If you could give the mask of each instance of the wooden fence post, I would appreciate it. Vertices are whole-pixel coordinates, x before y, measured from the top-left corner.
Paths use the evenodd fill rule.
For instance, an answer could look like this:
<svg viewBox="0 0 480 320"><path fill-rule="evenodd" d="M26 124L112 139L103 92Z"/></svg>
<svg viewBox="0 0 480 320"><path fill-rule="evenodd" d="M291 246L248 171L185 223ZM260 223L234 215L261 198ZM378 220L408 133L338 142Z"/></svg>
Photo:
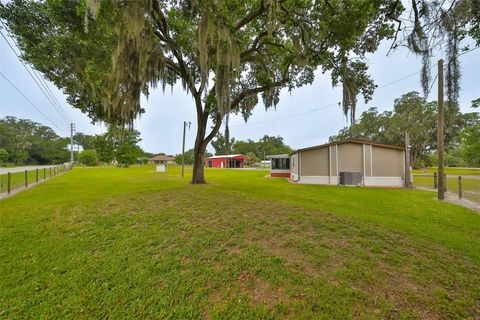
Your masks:
<svg viewBox="0 0 480 320"><path fill-rule="evenodd" d="M434 172L434 189L437 189L438 187L437 172Z"/></svg>
<svg viewBox="0 0 480 320"><path fill-rule="evenodd" d="M28 172L29 171L25 170L25 188L29 187L28 186Z"/></svg>
<svg viewBox="0 0 480 320"><path fill-rule="evenodd" d="M458 176L458 193L459 199L462 199L463 196L462 191L462 177L460 176Z"/></svg>
<svg viewBox="0 0 480 320"><path fill-rule="evenodd" d="M43 173L44 171L43 178L45 181L46 177L46 168L43 168Z"/></svg>
<svg viewBox="0 0 480 320"><path fill-rule="evenodd" d="M50 167L49 170L49 176L51 179L52 175L52 167Z"/></svg>
<svg viewBox="0 0 480 320"><path fill-rule="evenodd" d="M38 184L39 177L38 172L38 168L36 168L36 183Z"/></svg>
<svg viewBox="0 0 480 320"><path fill-rule="evenodd" d="M7 185L8 194L12 193L11 192L11 174L12 173L8 172Z"/></svg>

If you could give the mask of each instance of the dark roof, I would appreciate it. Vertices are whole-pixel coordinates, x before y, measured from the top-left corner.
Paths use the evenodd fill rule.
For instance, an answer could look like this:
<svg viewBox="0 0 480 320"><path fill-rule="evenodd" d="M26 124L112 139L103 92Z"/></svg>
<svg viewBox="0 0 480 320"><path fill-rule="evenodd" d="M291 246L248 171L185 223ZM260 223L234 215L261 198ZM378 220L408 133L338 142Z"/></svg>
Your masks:
<svg viewBox="0 0 480 320"><path fill-rule="evenodd" d="M175 160L175 158L170 156L161 155L157 155L159 156L156 156L150 159L150 160L155 161L171 161Z"/></svg>
<svg viewBox="0 0 480 320"><path fill-rule="evenodd" d="M291 154L293 154L302 151L307 151L330 146L349 143L364 144L394 149L403 150L406 148L404 146L394 145L379 143L372 141L357 139L349 139L341 141L337 141L325 144L309 147L296 150Z"/></svg>

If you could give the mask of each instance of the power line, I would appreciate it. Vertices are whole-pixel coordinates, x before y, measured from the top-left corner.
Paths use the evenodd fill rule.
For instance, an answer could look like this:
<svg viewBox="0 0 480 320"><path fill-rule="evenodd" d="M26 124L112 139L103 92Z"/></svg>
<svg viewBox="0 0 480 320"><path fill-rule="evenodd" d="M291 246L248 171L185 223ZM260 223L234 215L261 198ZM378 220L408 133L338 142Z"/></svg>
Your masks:
<svg viewBox="0 0 480 320"><path fill-rule="evenodd" d="M434 78L428 91L426 94L426 97L428 97L433 87L438 76L438 73L437 73Z"/></svg>
<svg viewBox="0 0 480 320"><path fill-rule="evenodd" d="M6 41L8 45L20 61L24 67L36 84L54 108L59 114L63 120L67 122L71 122L68 117L60 106L55 105L55 103L45 90L34 76L35 72L32 68L33 74L32 73L15 50L3 33L3 32L0 31L0 33L5 41ZM36 78L39 78L38 74ZM48 88L48 86L44 85L44 86Z"/></svg>
<svg viewBox="0 0 480 320"><path fill-rule="evenodd" d="M288 119L300 116L314 112L326 109L336 105L339 105L341 103L333 103L328 105L310 110L305 112L294 114L285 117L254 123L247 123L240 125L232 125L229 127L237 127L252 126L264 124ZM380 89L387 87L401 81L418 74L421 72L419 71L414 73L413 73L381 86L377 87L377 90Z"/></svg>
<svg viewBox="0 0 480 320"><path fill-rule="evenodd" d="M428 97L434 85L436 80L437 80L438 74L437 72L426 95ZM463 55L471 52L475 50L480 48L480 47L475 47L458 55L458 57L462 56ZM446 65L442 68L445 70L448 68L448 65Z"/></svg>
<svg viewBox="0 0 480 320"><path fill-rule="evenodd" d="M247 123L240 125L232 125L229 127L240 127L260 125L268 123L273 122L289 119L295 117L301 116L306 114L329 108L337 104L333 103L319 108L316 108L305 112L294 114L288 116L261 122L253 123ZM382 89L409 78L420 73L422 71L418 71L407 75L398 79L377 87L377 90ZM428 96L433 87L438 75L436 75L427 93L427 97ZM469 53L475 50L480 48L480 47L476 47L469 50L458 55L460 56ZM447 67L445 65L444 69Z"/></svg>
<svg viewBox="0 0 480 320"><path fill-rule="evenodd" d="M63 114L64 118L67 122L72 122L71 118L68 115L65 111L56 97L49 86L48 85L43 77L38 71L33 68L32 69L33 72L39 80L43 86L47 91L50 95L56 104L58 108L59 111Z"/></svg>
<svg viewBox="0 0 480 320"><path fill-rule="evenodd" d="M381 89L394 84L411 77L420 73L420 71L416 71L418 72L413 73L398 79L381 86L378 86L376 90Z"/></svg>
<svg viewBox="0 0 480 320"><path fill-rule="evenodd" d="M480 48L479 46L476 47L471 49L467 51L465 51L459 54L458 57L459 57L463 55L471 52Z"/></svg>
<svg viewBox="0 0 480 320"><path fill-rule="evenodd" d="M40 108L35 105L19 88L14 84L1 72L0 71L0 75L13 87L33 106L37 111L41 114L51 123L58 129L64 133L67 133L64 131L54 122L45 114L40 110Z"/></svg>
<svg viewBox="0 0 480 320"><path fill-rule="evenodd" d="M35 69L32 68L33 74L26 65L23 60L15 50L4 34L0 31L1 35L10 48L21 62L23 66L37 85L42 92L52 105L57 112L58 112L62 119L68 123L72 122L57 100L44 80L42 81L42 77L35 73ZM6 29L3 21L1 22L5 29ZM36 80L35 75L37 78ZM43 84L43 89L42 87Z"/></svg>
<svg viewBox="0 0 480 320"><path fill-rule="evenodd" d="M283 120L288 119L295 117L301 116L306 114L311 113L329 108L333 106L338 105L338 103L332 103L328 105L326 105L321 107L306 111L301 113L293 114L289 116L279 118L261 122L253 123L248 123L241 125L230 125L230 127L237 127L252 126L264 124Z"/></svg>

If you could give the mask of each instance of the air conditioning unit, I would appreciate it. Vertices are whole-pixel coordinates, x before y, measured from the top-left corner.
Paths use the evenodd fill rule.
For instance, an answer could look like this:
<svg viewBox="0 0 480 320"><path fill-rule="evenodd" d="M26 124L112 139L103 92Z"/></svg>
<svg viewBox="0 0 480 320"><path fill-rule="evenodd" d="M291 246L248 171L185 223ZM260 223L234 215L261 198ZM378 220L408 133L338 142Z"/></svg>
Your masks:
<svg viewBox="0 0 480 320"><path fill-rule="evenodd" d="M362 173L358 172L340 172L340 185L361 185L362 183L362 177L363 179Z"/></svg>

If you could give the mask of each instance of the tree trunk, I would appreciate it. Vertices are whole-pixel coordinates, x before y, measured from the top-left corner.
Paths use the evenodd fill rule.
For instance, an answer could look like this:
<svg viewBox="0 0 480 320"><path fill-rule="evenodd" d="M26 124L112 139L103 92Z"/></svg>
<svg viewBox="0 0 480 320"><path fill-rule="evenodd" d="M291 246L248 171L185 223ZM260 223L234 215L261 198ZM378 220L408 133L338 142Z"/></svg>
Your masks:
<svg viewBox="0 0 480 320"><path fill-rule="evenodd" d="M206 183L204 176L204 156L206 148L208 144L213 138L219 130L221 125L221 119L217 119L217 121L212 130L208 136L206 136L206 129L209 116L207 112L199 111L203 109L198 107L199 103L201 107L200 99L197 99L197 132L194 149L194 153L193 172L192 177L191 184L202 184Z"/></svg>
<svg viewBox="0 0 480 320"><path fill-rule="evenodd" d="M191 184L203 184L207 182L205 182L204 173L204 151L203 151L199 153L195 148L194 155L193 172L192 177Z"/></svg>
<svg viewBox="0 0 480 320"><path fill-rule="evenodd" d="M203 115L197 116L197 131L194 149L194 154L193 171L191 183L194 184L201 184L205 183L204 174L204 155L206 147L208 143L205 140L205 136L206 126L208 118L203 117Z"/></svg>

